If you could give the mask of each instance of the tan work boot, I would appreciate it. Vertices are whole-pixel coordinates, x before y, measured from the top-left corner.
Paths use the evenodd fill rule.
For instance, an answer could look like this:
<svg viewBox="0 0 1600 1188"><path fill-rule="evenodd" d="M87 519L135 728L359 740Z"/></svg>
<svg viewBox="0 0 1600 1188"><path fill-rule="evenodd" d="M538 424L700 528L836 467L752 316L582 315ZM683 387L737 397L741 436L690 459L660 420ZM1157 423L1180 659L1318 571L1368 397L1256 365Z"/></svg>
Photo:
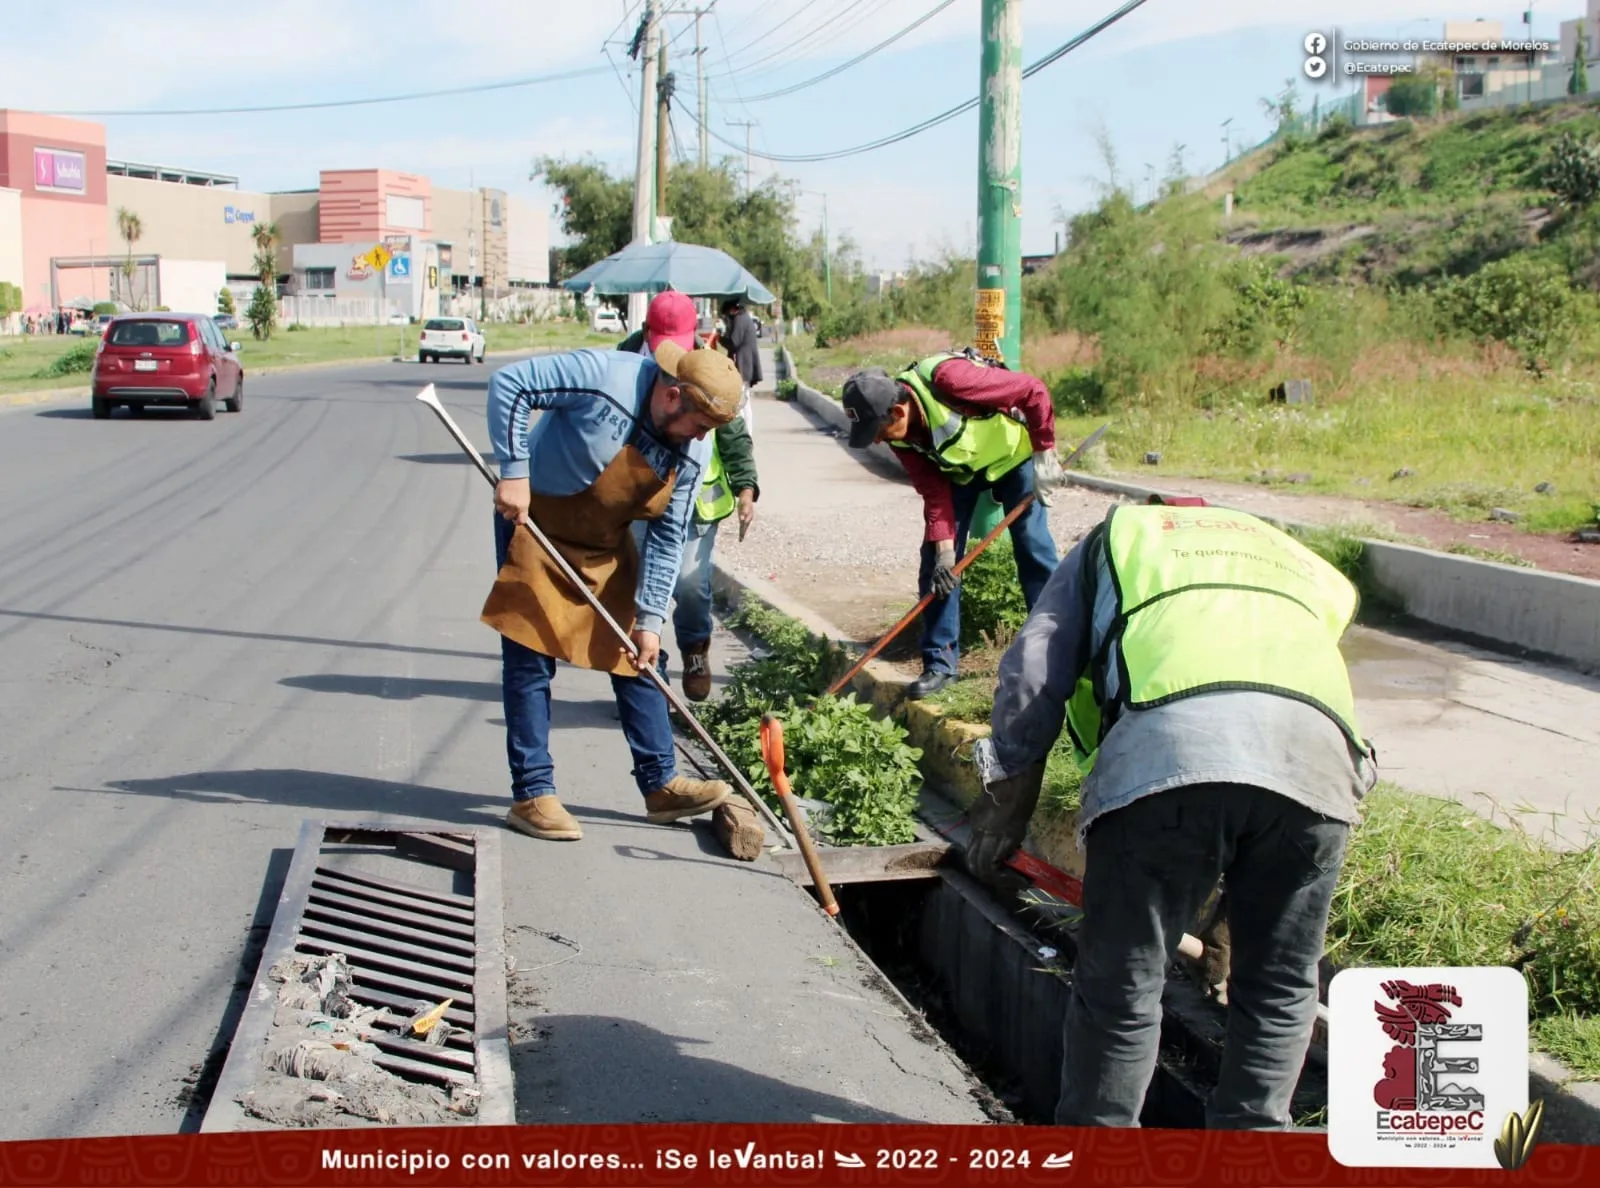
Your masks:
<svg viewBox="0 0 1600 1188"><path fill-rule="evenodd" d="M681 775L675 777L664 787L646 795L647 820L652 823L665 823L710 812L730 798L733 789L723 781L690 779Z"/></svg>
<svg viewBox="0 0 1600 1188"><path fill-rule="evenodd" d="M581 840L582 831L578 821L567 811L554 793L516 801L508 812L504 823L512 829L541 840Z"/></svg>
<svg viewBox="0 0 1600 1188"><path fill-rule="evenodd" d="M708 656L709 650L709 639L697 645L685 649L682 685L686 697L692 702L704 702L710 694L712 682Z"/></svg>

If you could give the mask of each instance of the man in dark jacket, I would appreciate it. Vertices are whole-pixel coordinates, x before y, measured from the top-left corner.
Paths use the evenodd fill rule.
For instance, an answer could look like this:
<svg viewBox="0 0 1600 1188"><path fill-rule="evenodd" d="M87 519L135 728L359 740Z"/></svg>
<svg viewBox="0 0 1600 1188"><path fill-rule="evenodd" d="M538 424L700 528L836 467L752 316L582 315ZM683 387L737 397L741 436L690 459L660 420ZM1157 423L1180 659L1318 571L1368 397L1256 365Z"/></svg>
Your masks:
<svg viewBox="0 0 1600 1188"><path fill-rule="evenodd" d="M746 391L746 404L741 414L749 421L748 397L751 390L763 380L761 365L758 330L754 319L740 300L733 299L723 303L722 312L727 330L721 341L742 376Z"/></svg>
<svg viewBox="0 0 1600 1188"><path fill-rule="evenodd" d="M676 640L684 658L683 691L690 701L703 702L710 694L709 646L712 633L712 560L719 523L737 512L741 540L753 522L759 491L752 440L743 416L714 430L711 460L693 507L674 597L673 621ZM650 354L664 341L671 340L692 351L696 346L697 316L691 298L669 289L651 300L643 329L619 344L619 350ZM746 378L743 408L748 406L749 382Z"/></svg>

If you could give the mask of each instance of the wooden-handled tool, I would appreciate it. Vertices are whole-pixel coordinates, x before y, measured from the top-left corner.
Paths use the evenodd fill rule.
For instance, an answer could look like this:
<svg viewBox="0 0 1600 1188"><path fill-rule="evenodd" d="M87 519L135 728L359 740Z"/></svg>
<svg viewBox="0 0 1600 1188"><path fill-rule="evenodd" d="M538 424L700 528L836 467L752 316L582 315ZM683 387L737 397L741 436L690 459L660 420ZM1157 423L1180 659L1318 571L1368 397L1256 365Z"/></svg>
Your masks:
<svg viewBox="0 0 1600 1188"><path fill-rule="evenodd" d="M786 773L782 724L773 714L765 714L760 729L760 743L763 757L793 833L824 909L831 916L838 916L839 909L798 806L794 799Z"/></svg>

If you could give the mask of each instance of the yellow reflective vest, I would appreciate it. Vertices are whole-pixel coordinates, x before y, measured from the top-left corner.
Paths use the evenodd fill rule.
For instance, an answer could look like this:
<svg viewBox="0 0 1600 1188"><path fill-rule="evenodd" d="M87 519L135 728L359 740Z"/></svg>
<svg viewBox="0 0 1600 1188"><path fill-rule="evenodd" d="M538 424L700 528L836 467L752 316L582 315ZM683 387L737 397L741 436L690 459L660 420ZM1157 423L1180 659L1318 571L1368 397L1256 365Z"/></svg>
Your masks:
<svg viewBox="0 0 1600 1188"><path fill-rule="evenodd" d="M932 439L932 449L908 442L890 442L892 448L913 450L926 456L957 485L966 485L980 475L993 482L1031 457L1032 447L1026 424L1014 416L999 412L978 416L964 416L939 400L932 389L933 373L938 366L949 359L962 357L949 352L927 357L894 378L911 390L921 407Z"/></svg>
<svg viewBox="0 0 1600 1188"><path fill-rule="evenodd" d="M733 513L736 507L737 501L727 477L715 434L713 433L711 459L701 488L696 499L695 509L697 517L705 523L717 522Z"/></svg>
<svg viewBox="0 0 1600 1188"><path fill-rule="evenodd" d="M1284 532L1248 514L1225 509L1130 505L1113 508L1102 527L1102 549L1116 595L1116 618L1095 642L1089 670L1081 677L1067 708L1067 725L1080 769L1090 772L1102 740L1123 713L1156 707L1188 696L1226 690L1255 690L1293 698L1318 708L1335 722L1360 752L1372 754L1359 732L1349 677L1338 643L1359 606L1357 590L1338 570Z"/></svg>

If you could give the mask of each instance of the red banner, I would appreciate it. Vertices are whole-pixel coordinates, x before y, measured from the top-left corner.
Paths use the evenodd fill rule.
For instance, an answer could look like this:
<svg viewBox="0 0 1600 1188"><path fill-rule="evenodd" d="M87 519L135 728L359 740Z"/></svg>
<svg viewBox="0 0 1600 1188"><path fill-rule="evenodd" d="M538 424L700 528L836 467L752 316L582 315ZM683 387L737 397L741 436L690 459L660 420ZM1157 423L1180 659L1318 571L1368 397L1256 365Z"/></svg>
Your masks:
<svg viewBox="0 0 1600 1188"><path fill-rule="evenodd" d="M773 1185L1274 1185L1544 1185L1600 1183L1600 1147L1540 1146L1517 1172L1353 1169L1334 1163L1320 1134L996 1127L705 1124L701 1125L472 1127L282 1131L221 1135L120 1137L0 1143L0 1185Z"/></svg>

